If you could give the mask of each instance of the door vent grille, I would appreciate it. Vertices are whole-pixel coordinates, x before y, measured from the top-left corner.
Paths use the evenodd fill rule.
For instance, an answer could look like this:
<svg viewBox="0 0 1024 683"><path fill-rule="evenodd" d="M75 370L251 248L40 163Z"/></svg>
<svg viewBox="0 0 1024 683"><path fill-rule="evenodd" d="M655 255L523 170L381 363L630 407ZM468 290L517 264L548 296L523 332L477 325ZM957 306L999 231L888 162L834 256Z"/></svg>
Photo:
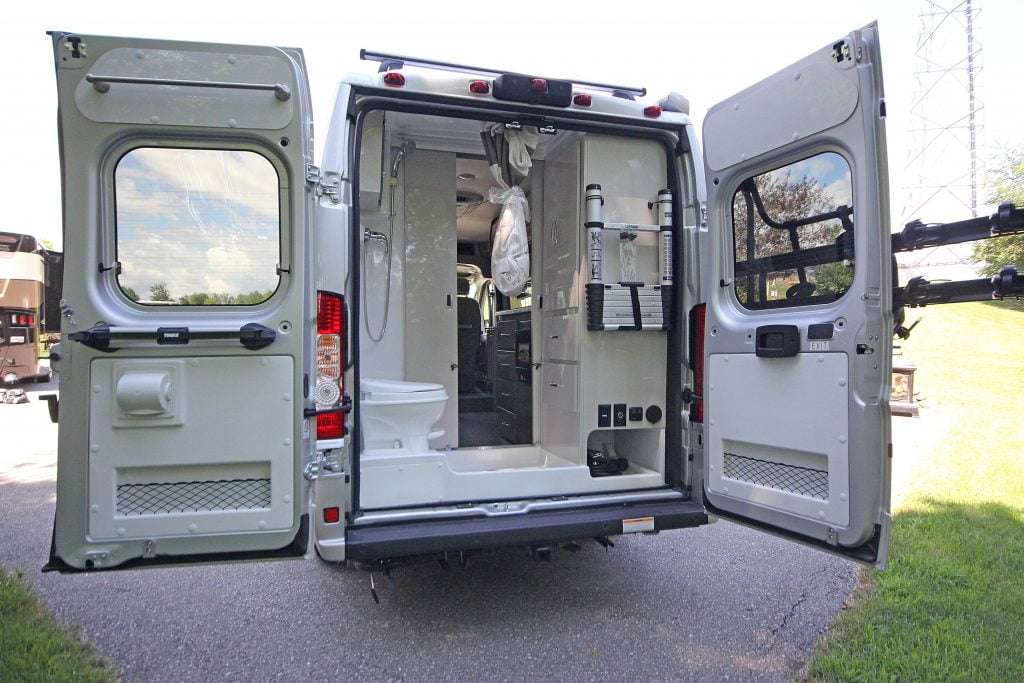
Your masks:
<svg viewBox="0 0 1024 683"><path fill-rule="evenodd" d="M125 516L196 512L205 511L243 510L269 508L271 503L271 487L269 478L161 483L123 484L116 487L117 514Z"/></svg>
<svg viewBox="0 0 1024 683"><path fill-rule="evenodd" d="M723 476L729 478L771 488L790 492L805 496L823 500L828 500L828 471L790 465L742 456L725 452L724 457Z"/></svg>

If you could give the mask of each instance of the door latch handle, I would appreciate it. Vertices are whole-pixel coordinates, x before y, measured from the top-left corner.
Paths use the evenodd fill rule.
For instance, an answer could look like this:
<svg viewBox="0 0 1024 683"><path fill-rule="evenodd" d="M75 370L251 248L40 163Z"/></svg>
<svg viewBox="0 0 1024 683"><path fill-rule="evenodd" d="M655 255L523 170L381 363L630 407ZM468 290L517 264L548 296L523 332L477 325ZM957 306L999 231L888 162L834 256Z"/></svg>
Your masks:
<svg viewBox="0 0 1024 683"><path fill-rule="evenodd" d="M683 403L690 404L696 401L702 401L704 397L694 393L692 388L686 387L682 390L681 399Z"/></svg>
<svg viewBox="0 0 1024 683"><path fill-rule="evenodd" d="M759 357L772 358L794 357L799 353L800 343L800 337L799 328L795 325L764 325L756 328L755 335L755 355Z"/></svg>

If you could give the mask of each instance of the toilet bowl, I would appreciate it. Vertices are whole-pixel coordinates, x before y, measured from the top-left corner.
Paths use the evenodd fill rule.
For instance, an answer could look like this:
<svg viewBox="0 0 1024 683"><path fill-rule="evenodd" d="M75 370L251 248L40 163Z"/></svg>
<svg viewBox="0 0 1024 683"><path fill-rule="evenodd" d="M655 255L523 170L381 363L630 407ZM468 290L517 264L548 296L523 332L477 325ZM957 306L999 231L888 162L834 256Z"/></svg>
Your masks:
<svg viewBox="0 0 1024 683"><path fill-rule="evenodd" d="M442 384L421 383L363 378L360 382L361 399L360 404L360 421L365 450L402 449L411 453L422 453L430 450L428 440L442 436L445 430L430 430L444 412L448 396Z"/></svg>

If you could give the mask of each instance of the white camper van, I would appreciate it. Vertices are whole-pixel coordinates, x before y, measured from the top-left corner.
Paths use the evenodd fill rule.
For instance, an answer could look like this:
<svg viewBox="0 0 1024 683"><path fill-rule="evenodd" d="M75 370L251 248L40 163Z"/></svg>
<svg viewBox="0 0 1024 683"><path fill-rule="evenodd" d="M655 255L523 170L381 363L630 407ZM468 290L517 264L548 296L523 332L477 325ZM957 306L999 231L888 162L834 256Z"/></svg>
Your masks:
<svg viewBox="0 0 1024 683"><path fill-rule="evenodd" d="M322 160L313 159L310 99L300 50L52 33L58 89L66 247L63 340L52 356L61 384L57 509L49 570L74 571L307 555L386 568L391 563L521 545L541 557L562 542L698 526L720 516L878 566L885 565L889 532L889 390L893 320L883 98L877 28L869 24L711 109L699 138L682 97L649 98L641 87L576 81L363 52L376 69L341 80Z"/></svg>

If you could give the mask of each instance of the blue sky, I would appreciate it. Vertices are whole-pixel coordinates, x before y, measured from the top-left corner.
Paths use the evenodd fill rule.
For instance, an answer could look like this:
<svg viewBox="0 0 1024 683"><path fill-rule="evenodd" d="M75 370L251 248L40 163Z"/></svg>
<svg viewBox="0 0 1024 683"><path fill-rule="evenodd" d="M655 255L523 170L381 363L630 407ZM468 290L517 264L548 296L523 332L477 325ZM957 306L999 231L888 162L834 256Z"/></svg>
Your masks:
<svg viewBox="0 0 1024 683"><path fill-rule="evenodd" d="M164 282L173 298L196 292L237 294L275 289L278 282L275 267L279 260L279 206L277 173L271 163L259 154L247 151L138 148L121 158L115 173L118 260L123 264L119 284L132 288L143 298L148 298L149 287L157 282Z"/></svg>
<svg viewBox="0 0 1024 683"><path fill-rule="evenodd" d="M914 69L922 0L865 0L854 3L826 3L808 0L769 3L738 0L717 3L672 1L619 3L521 1L514 4L423 2L309 4L253 1L244 5L181 0L173 5L115 1L95 4L57 0L20 5L0 29L8 57L2 68L7 96L2 114L5 131L16 133L6 139L5 196L19 198L0 215L0 230L26 231L59 243L61 217L52 58L47 29L115 35L296 46L305 50L313 94L319 156L338 78L346 71L373 71L375 65L358 62L359 47L540 74L647 86L654 101L673 89L689 97L697 124L711 105L876 18L880 24L887 96L890 175L894 220L898 220L905 204L904 167L909 149L910 107L915 88ZM981 109L983 157L990 157L1000 146L1024 142L1019 116L1024 109L1024 89L1017 87L1024 68L1017 35L1024 22L1024 3L1017 0L974 0L980 9L976 37L983 47L978 85ZM954 220L963 215L929 216L925 220Z"/></svg>

